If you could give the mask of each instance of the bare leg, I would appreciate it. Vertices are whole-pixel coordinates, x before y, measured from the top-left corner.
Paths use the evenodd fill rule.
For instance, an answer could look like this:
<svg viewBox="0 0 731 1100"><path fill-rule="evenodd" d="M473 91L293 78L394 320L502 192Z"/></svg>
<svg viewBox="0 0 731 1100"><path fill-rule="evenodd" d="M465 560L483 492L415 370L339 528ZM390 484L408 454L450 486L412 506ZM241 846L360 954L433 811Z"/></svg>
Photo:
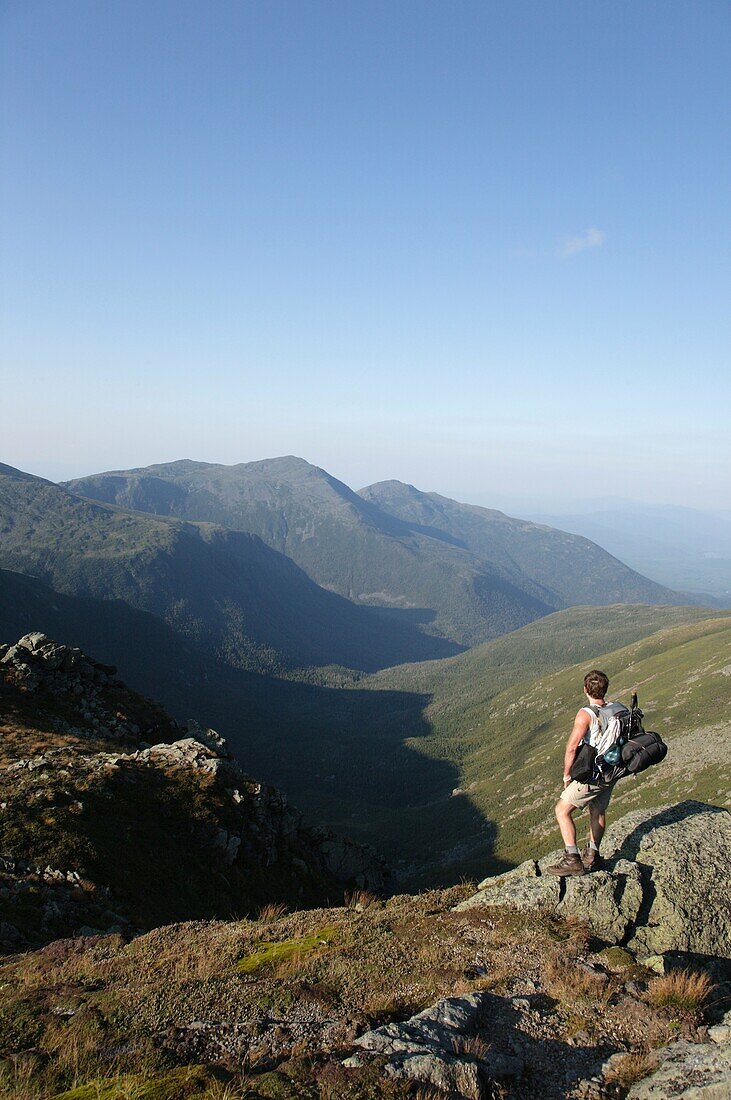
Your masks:
<svg viewBox="0 0 731 1100"><path fill-rule="evenodd" d="M576 846L576 828L573 819L573 814L576 808L563 800L559 800L556 805L555 810L555 814L561 833L565 847Z"/></svg>
<svg viewBox="0 0 731 1100"><path fill-rule="evenodd" d="M585 871L583 861L579 854L576 844L576 829L573 819L573 815L576 807L561 798L555 806L555 815L557 819L566 850L554 866L546 868L547 873L562 876L584 875Z"/></svg>
<svg viewBox="0 0 731 1100"><path fill-rule="evenodd" d="M606 817L604 811L597 812L589 805L590 827L590 833L591 839L598 849L605 830L606 824Z"/></svg>

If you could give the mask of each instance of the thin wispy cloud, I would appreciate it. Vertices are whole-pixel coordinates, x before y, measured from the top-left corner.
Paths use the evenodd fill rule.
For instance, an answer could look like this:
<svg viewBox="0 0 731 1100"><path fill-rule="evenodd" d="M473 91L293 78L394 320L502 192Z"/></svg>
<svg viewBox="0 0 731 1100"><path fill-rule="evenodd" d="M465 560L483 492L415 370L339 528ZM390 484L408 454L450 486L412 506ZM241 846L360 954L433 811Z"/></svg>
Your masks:
<svg viewBox="0 0 731 1100"><path fill-rule="evenodd" d="M601 247L605 241L606 235L603 230L593 227L589 227L581 234L565 238L559 243L558 254L560 258L568 258L577 254L587 249Z"/></svg>

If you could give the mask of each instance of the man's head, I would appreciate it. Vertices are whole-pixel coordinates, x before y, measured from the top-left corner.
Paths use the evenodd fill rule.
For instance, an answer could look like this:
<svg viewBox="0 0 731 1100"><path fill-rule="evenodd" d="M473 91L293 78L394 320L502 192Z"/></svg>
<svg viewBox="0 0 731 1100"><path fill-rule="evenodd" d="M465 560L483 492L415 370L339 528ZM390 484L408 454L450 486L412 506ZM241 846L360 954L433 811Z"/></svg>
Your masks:
<svg viewBox="0 0 731 1100"><path fill-rule="evenodd" d="M605 673L595 669L587 673L584 679L584 690L587 695L594 699L601 700L605 698L609 684L609 680Z"/></svg>

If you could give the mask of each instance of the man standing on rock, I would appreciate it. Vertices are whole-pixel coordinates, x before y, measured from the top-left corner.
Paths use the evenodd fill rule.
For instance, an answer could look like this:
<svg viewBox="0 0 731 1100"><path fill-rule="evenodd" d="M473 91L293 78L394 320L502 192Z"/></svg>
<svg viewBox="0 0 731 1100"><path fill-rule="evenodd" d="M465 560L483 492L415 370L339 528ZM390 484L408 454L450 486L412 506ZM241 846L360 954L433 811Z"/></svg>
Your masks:
<svg viewBox="0 0 731 1100"><path fill-rule="evenodd" d="M589 703L578 711L565 749L563 775L563 791L554 809L565 847L565 852L557 864L548 868L549 873L561 876L581 875L601 868L601 858L599 850L606 823L605 813L611 797L614 784L592 783L581 783L571 779L570 773L579 745L585 739L600 752L605 738L612 738L611 721L615 714L626 709L621 703L606 703L605 697L610 682L606 674L598 670L592 670L584 677L584 692ZM590 821L590 839L582 855L576 843L576 828L572 817L576 809L588 809Z"/></svg>

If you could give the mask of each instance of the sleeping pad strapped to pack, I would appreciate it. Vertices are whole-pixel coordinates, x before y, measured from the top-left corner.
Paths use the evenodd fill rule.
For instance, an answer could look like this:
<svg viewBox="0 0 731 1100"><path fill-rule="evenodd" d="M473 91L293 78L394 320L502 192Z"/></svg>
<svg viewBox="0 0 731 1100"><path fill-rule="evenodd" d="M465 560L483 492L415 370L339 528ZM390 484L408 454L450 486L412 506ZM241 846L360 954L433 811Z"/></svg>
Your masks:
<svg viewBox="0 0 731 1100"><path fill-rule="evenodd" d="M659 735L651 731L644 731L633 736L622 746L621 753L622 761L625 767L625 774L637 774L649 767L661 762L667 754L668 748Z"/></svg>

